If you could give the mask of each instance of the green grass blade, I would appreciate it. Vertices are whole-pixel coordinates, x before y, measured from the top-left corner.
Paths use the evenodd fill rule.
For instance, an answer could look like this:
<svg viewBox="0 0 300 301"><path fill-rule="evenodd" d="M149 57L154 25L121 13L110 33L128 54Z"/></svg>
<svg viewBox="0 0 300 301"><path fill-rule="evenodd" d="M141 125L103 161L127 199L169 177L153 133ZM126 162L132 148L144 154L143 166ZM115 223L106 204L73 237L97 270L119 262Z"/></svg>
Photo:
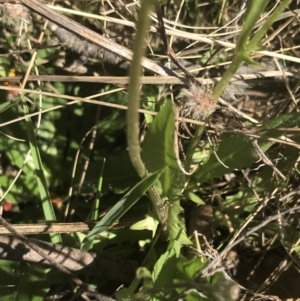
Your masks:
<svg viewBox="0 0 300 301"><path fill-rule="evenodd" d="M100 199L100 195L102 190L103 180L104 169L106 160L104 158L103 162L102 169L101 167L100 175L98 183L96 197L93 205L92 220L94 220L94 221L98 219L99 213Z"/></svg>
<svg viewBox="0 0 300 301"><path fill-rule="evenodd" d="M43 210L46 221L56 221L56 218L51 200L50 194L48 188L46 178L43 169L43 167L35 135L31 118L26 117L25 121L30 147L34 165L40 194L42 205ZM51 239L52 243L60 243L62 242L60 234L50 234ZM24 97L23 97L23 108L25 116L29 115L29 111Z"/></svg>
<svg viewBox="0 0 300 301"><path fill-rule="evenodd" d="M142 180L134 187L114 206L109 211L101 220L87 235L83 241L81 249L88 250L91 246L95 236L102 232L106 230L115 222L129 210L153 185L156 180L161 176L162 171L157 172L147 177Z"/></svg>
<svg viewBox="0 0 300 301"><path fill-rule="evenodd" d="M247 1L247 6L244 20L242 29L237 40L236 47L236 52L242 52L246 49L248 41L249 38L252 30L255 24L259 19L261 15L264 11L267 4L268 4L269 0L251 0Z"/></svg>

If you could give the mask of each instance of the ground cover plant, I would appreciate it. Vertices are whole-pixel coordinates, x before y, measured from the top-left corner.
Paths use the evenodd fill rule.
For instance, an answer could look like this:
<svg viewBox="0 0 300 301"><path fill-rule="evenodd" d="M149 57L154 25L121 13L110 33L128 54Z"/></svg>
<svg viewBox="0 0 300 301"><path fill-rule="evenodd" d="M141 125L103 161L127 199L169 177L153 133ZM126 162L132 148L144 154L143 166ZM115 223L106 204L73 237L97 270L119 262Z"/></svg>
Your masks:
<svg viewBox="0 0 300 301"><path fill-rule="evenodd" d="M1 20L0 37L2 45L0 58L1 124L0 146L1 156L0 294L1 300L277 300L299 299L299 173L298 169L299 155L298 70L299 19L298 0L260 1L145 1L53 1L22 0L18 1L0 1Z"/></svg>

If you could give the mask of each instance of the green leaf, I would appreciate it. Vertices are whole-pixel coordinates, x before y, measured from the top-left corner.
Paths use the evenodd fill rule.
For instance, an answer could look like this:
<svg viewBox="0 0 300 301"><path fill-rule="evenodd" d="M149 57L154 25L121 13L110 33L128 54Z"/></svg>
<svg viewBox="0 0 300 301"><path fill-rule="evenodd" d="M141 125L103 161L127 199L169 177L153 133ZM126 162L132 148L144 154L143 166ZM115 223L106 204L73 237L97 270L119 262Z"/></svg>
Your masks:
<svg viewBox="0 0 300 301"><path fill-rule="evenodd" d="M28 117L29 111L24 95L21 96L23 102L23 106L24 114L26 117L25 121L29 143L30 144L31 154L33 160L37 183L38 185L43 210L46 221L56 221L56 217L48 188L48 186L40 154L40 151L37 142L36 135L31 118ZM62 240L60 234L51 233L50 235L52 243L62 243Z"/></svg>
<svg viewBox="0 0 300 301"><path fill-rule="evenodd" d="M182 256L178 259L177 265L178 271L181 275L179 275L179 277L181 281L194 280L201 271L205 265L205 263L198 258L200 257L196 257L192 259L188 259Z"/></svg>
<svg viewBox="0 0 300 301"><path fill-rule="evenodd" d="M156 231L158 225L158 221L151 216L149 215L147 215L146 218L135 223L129 228L132 230L148 230L152 231L153 235L157 232Z"/></svg>
<svg viewBox="0 0 300 301"><path fill-rule="evenodd" d="M266 131L266 133L273 135L283 135L283 132L281 131L276 130L276 127L298 127L300 124L300 114L297 112L292 112L294 113L284 114L279 116L268 120L264 121L262 125L262 128L270 131ZM264 134L265 132L263 131L260 133ZM274 131L271 131L269 130L273 130Z"/></svg>
<svg viewBox="0 0 300 301"><path fill-rule="evenodd" d="M220 177L234 169L241 169L248 166L259 157L253 146L250 138L240 133L223 133L220 138L221 141L217 153L220 160L224 164L230 168L227 168L219 162L219 161L212 153L209 159L204 163L194 175L197 180L203 182L216 177ZM284 134L282 131L276 130L276 127L294 127L300 125L300 117L299 113L291 113L276 117L274 119L265 121L262 126L263 130L258 133L265 138L272 137L277 138ZM266 151L276 142L263 139L259 139L258 143L262 151Z"/></svg>
<svg viewBox="0 0 300 301"><path fill-rule="evenodd" d="M169 196L171 190L175 193L181 193L181 190L184 184L184 176L179 168L174 150L174 138L173 138L175 127L175 121L174 110L171 102L166 102L166 103L156 117L150 127L144 139L142 157L146 167L149 172L153 172L165 168L165 171L160 179L164 196ZM176 188L177 192L174 192Z"/></svg>
<svg viewBox="0 0 300 301"><path fill-rule="evenodd" d="M191 191L187 191L189 192L187 193L186 194L189 200L197 204L201 205L205 205L205 203L202 198L197 195Z"/></svg>
<svg viewBox="0 0 300 301"><path fill-rule="evenodd" d="M217 154L219 158L228 168L221 164L219 160L212 153L209 159L202 165L194 175L197 180L203 182L216 177L219 177L227 173L236 168L243 168L252 162L258 157L249 138L241 134L235 134L225 133L220 136L221 141L218 149Z"/></svg>
<svg viewBox="0 0 300 301"><path fill-rule="evenodd" d="M0 104L0 113L4 112L5 111L11 107L12 106L17 104L20 100L21 99L16 99L18 100L10 101L6 101Z"/></svg>
<svg viewBox="0 0 300 301"><path fill-rule="evenodd" d="M150 175L141 181L134 187L115 205L87 235L83 241L81 247L83 250L87 250L90 248L91 244L94 239L96 235L106 230L123 215L144 195L158 178L161 175L162 171L158 171L155 173Z"/></svg>
<svg viewBox="0 0 300 301"><path fill-rule="evenodd" d="M169 213L168 226L170 239L174 239L178 241L182 244L192 244L192 243L187 236L185 227L185 223L183 219L180 215L183 211L181 206L180 203L180 198L175 199L174 197L172 200L172 204L169 208Z"/></svg>
<svg viewBox="0 0 300 301"><path fill-rule="evenodd" d="M171 144L173 147L173 134L175 127L175 118L173 108L171 102L168 101L161 109L150 126L145 137L142 147L143 148L142 157L148 171L150 172L154 172L163 168L166 167L169 160L166 151Z"/></svg>
<svg viewBox="0 0 300 301"><path fill-rule="evenodd" d="M140 179L137 173L133 167L129 157L127 149L118 149L108 154L104 153L105 159L105 168L103 174L103 178L102 193L107 193L108 191L112 191L116 194L120 194L126 192L137 183ZM99 169L102 168L102 164L90 164L86 180L89 182L94 182L99 176ZM103 158L99 156L97 159L102 162ZM81 180L78 177L77 181Z"/></svg>
<svg viewBox="0 0 300 301"><path fill-rule="evenodd" d="M180 254L181 244L177 241L173 240L175 241L170 241L168 249L165 253L161 255L161 256L156 263L153 270L152 277L155 284L156 285L163 286L164 284L168 284L173 283L173 280L175 275L177 258L178 258Z"/></svg>
<svg viewBox="0 0 300 301"><path fill-rule="evenodd" d="M248 43L247 48L248 46L248 49L257 51L260 48L259 43L264 36L265 36L269 29L276 20L280 14L281 14L291 1L292 0L281 0L276 7L272 12L264 23L257 31L252 39ZM249 3L249 7L254 11L258 8L260 7L256 5L262 5L262 9L266 0L262 0L264 1L248 1L247 4ZM261 14L262 12L257 11L256 14L257 15Z"/></svg>
<svg viewBox="0 0 300 301"><path fill-rule="evenodd" d="M153 172L160 169L165 168L164 172L160 178L163 196L167 197L170 204L169 211L168 226L170 238L178 240L183 244L187 244L191 243L186 234L184 221L179 218L179 214L183 211L180 205L180 200L184 186L185 178L183 173L179 168L174 149L174 140L175 120L174 109L171 102L166 102L152 123L148 131L143 144L143 151L142 155L145 165L148 171Z"/></svg>
<svg viewBox="0 0 300 301"><path fill-rule="evenodd" d="M223 272L217 272L213 274L212 281L210 285L211 286L208 290L208 293L210 293L211 299L213 301L234 301L238 299L240 289L238 284L232 280L226 278Z"/></svg>

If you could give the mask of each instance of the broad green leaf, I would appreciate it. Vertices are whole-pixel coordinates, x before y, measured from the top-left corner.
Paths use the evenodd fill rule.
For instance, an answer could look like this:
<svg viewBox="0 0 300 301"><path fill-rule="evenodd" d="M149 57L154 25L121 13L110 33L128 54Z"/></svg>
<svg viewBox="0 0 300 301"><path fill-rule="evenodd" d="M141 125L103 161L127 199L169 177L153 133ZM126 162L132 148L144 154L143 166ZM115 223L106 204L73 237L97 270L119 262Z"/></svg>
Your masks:
<svg viewBox="0 0 300 301"><path fill-rule="evenodd" d="M8 301L15 300L16 298L17 292L16 287L19 280L20 274L20 269L21 263L7 260L2 260L1 258L0 263L1 267L0 272L0 280L1 296L1 300Z"/></svg>
<svg viewBox="0 0 300 301"><path fill-rule="evenodd" d="M104 181L104 191L110 188L116 193L120 193L133 186L140 179L137 174L133 167L126 150L122 151L120 150L115 152L110 156L107 159L103 177Z"/></svg>
<svg viewBox="0 0 300 301"><path fill-rule="evenodd" d="M84 250L88 250L90 246L96 235L106 230L123 215L141 198L159 177L163 171L158 171L150 175L141 181L134 187L115 205L87 235L82 244L81 247Z"/></svg>
<svg viewBox="0 0 300 301"><path fill-rule="evenodd" d="M152 231L153 235L155 235L158 224L158 223L157 219L155 219L150 215L146 215L148 216L144 219L133 224L130 228L132 230L148 230Z"/></svg>
<svg viewBox="0 0 300 301"><path fill-rule="evenodd" d="M241 169L247 167L254 161L259 158L259 156L254 148L250 138L238 133L223 133L220 138L221 141L217 153L219 158L228 168L221 164L217 158L212 153L209 159L204 163L194 175L197 180L203 182L216 177L220 177L234 169ZM279 137L285 133L281 131L276 130L276 127L292 127L299 126L300 122L300 113L292 113L290 114L286 114L264 122L262 126L262 130L258 133L264 137ZM259 139L258 143L262 151L266 151L276 142L263 139Z"/></svg>
<svg viewBox="0 0 300 301"><path fill-rule="evenodd" d="M189 192L185 194L187 195L189 200L197 204L204 205L205 205L205 203L201 197L200 197L196 194L191 191L187 191Z"/></svg>
<svg viewBox="0 0 300 301"><path fill-rule="evenodd" d="M238 284L232 280L227 278L223 272L217 272L213 274L211 283L207 290L210 296L212 301L234 301L238 299L239 295L240 289Z"/></svg>
<svg viewBox="0 0 300 301"><path fill-rule="evenodd" d="M276 130L277 127L298 127L300 123L300 114L297 112L293 112L295 113L284 114L274 118L267 120L262 124L262 128L267 130L265 131L261 130L261 134L264 135L271 137L282 135L285 134L283 133L285 132Z"/></svg>
<svg viewBox="0 0 300 301"><path fill-rule="evenodd" d="M140 179L138 175L134 169L130 160L126 149L123 150L119 149L107 155L106 154L105 168L103 174L103 178L102 193L107 193L108 191L112 191L117 194L125 193L126 192L137 183ZM87 181L94 182L99 176L99 170L103 166L100 164L90 164L87 177ZM104 159L99 158L100 162ZM79 181L79 179L76 180Z"/></svg>
<svg viewBox="0 0 300 301"><path fill-rule="evenodd" d="M199 275L205 264L199 257L196 257L192 259L188 259L182 256L178 259L177 265L178 273L182 275L178 275L180 280L180 281L193 280L195 279L197 275Z"/></svg>
<svg viewBox="0 0 300 301"><path fill-rule="evenodd" d="M161 109L157 116L154 119L148 130L146 135L142 146L143 148L142 157L148 171L151 172L164 168L169 163L166 151L171 144L173 147L173 134L175 126L175 120L173 108L171 102L168 101Z"/></svg>
<svg viewBox="0 0 300 301"><path fill-rule="evenodd" d="M180 204L180 200L185 178L183 173L179 168L174 149L174 138L175 122L174 109L171 102L167 102L155 118L148 131L143 144L143 149L142 156L147 169L151 172L164 168L165 170L160 179L162 190L162 194L167 197L170 204L169 209L169 213L168 226L170 238L179 240L183 243L190 243L190 242L185 233L185 224L178 216L182 211Z"/></svg>
<svg viewBox="0 0 300 301"><path fill-rule="evenodd" d="M175 241L170 241L168 249L157 261L154 267L152 275L153 280L156 286L157 285L162 286L165 284L169 284L173 283L173 280L175 275L177 258L178 258L180 254L181 244L177 241L173 240Z"/></svg>
<svg viewBox="0 0 300 301"><path fill-rule="evenodd" d="M208 160L202 165L194 175L197 180L203 182L208 180L212 178L219 177L227 173L236 168L242 168L246 166L252 162L258 157L249 138L241 134L235 134L225 133L220 136L221 141L218 149L217 154L219 158L228 168L221 164L217 158L212 153Z"/></svg>
<svg viewBox="0 0 300 301"><path fill-rule="evenodd" d="M149 172L154 172L166 167L165 171L160 179L164 196L168 196L171 192L175 194L180 193L184 183L184 177L180 169L179 169L174 150L174 138L173 138L175 127L175 120L174 111L171 102L166 102L152 123L144 139L142 157L146 167Z"/></svg>
<svg viewBox="0 0 300 301"><path fill-rule="evenodd" d="M46 273L49 268L42 267L39 265L34 264L32 265L25 265L21 270L21 275L19 279L17 287L18 287L16 300L29 301L41 301L45 300L45 296L50 287L49 283L46 278Z"/></svg>
<svg viewBox="0 0 300 301"><path fill-rule="evenodd" d="M184 219L180 216L183 210L180 204L180 199L178 198L173 198L172 200L172 204L174 204L169 207L168 226L170 239L174 239L178 241L182 244L192 244L192 243L187 236L186 232Z"/></svg>

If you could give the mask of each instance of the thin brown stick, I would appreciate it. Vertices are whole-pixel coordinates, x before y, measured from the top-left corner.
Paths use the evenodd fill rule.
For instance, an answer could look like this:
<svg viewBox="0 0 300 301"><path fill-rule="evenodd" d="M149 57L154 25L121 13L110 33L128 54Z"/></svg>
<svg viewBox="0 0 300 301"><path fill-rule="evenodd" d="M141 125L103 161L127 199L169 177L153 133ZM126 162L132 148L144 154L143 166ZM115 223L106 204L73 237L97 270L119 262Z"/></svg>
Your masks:
<svg viewBox="0 0 300 301"><path fill-rule="evenodd" d="M36 0L20 0L21 3L30 9L36 12L47 19L56 24L63 27L73 33L88 41L101 47L106 50L115 54L127 60L132 61L132 51L127 48L120 45L112 41L105 37L100 35L93 31L70 19L63 15L61 15L47 7L46 5ZM155 74L164 75L172 74L175 75L175 73L160 66L151 60L144 57L141 62L142 66L147 69L155 73Z"/></svg>
<svg viewBox="0 0 300 301"><path fill-rule="evenodd" d="M95 76L57 75L28 75L28 81L34 81L63 82L80 82L103 83L125 85L129 84L129 77L125 76ZM262 78L279 77L285 76L300 79L300 76L294 72L286 71L265 71L251 74L235 75L231 80L232 82L236 81L254 79ZM166 76L141 76L141 84L188 84L190 80L184 77ZM215 84L222 78L218 77L209 79L205 79L198 77L196 79L200 84L207 85ZM13 83L22 81L23 76L18 76L13 77L0 77L0 82L8 82Z"/></svg>
<svg viewBox="0 0 300 301"><path fill-rule="evenodd" d="M86 223L82 222L74 223L60 223L48 222L50 223L26 224L13 224L11 225L15 230L21 234L26 235L44 234L55 233L68 233L85 232L89 231L94 227L96 223ZM133 225L137 221L143 219L141 218L126 220L120 222L112 226L112 229L116 230L117 229L124 229L125 227L129 227ZM0 235L6 234L7 235L13 234L5 227L0 225Z"/></svg>
<svg viewBox="0 0 300 301"><path fill-rule="evenodd" d="M67 233L86 232L90 230L90 226L86 223L79 222L81 223L50 223L28 224L13 224L11 225L15 230L21 234L26 235L31 234L36 234L59 233ZM10 235L12 234L6 227L2 226L0 226L0 233L1 235L5 234Z"/></svg>
<svg viewBox="0 0 300 301"><path fill-rule="evenodd" d="M213 272L215 265L218 261L221 258L230 250L240 243L245 240L245 238L249 236L254 233L260 229L264 228L265 226L273 221L277 220L278 218L291 212L296 212L300 210L300 206L296 206L294 207L286 210L277 214L271 216L267 218L257 226L254 227L249 230L245 233L233 243L231 245L227 245L219 254L219 255L212 260L201 272L201 276L206 276L210 273ZM284 197L279 200L281 201L286 197ZM298 192L295 194L299 194Z"/></svg>

